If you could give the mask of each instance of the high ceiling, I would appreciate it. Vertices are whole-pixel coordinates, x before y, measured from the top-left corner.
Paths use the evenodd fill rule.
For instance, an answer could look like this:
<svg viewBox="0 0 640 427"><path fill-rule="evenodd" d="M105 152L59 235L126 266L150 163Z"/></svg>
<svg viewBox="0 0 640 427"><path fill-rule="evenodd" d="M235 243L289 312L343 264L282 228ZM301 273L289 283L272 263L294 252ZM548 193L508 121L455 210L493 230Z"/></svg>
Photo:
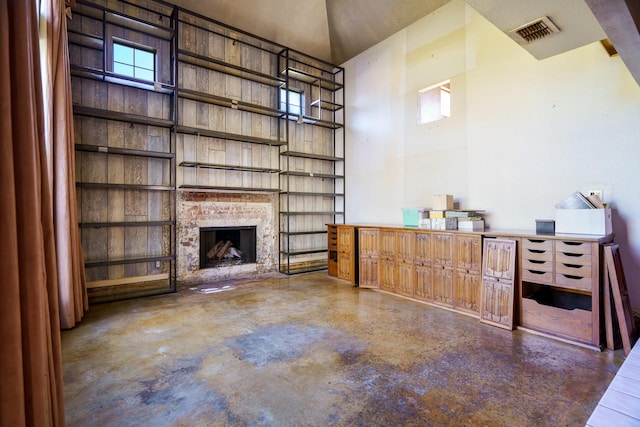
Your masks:
<svg viewBox="0 0 640 427"><path fill-rule="evenodd" d="M234 27L335 64L341 64L414 22L433 12L451 0L168 0L182 7ZM560 32L545 39L521 46L537 58L542 59L609 37L636 80L640 83L640 36L636 22L640 22L640 10L629 10L628 0L466 0L468 4L505 33L512 29L546 15L560 28Z"/></svg>

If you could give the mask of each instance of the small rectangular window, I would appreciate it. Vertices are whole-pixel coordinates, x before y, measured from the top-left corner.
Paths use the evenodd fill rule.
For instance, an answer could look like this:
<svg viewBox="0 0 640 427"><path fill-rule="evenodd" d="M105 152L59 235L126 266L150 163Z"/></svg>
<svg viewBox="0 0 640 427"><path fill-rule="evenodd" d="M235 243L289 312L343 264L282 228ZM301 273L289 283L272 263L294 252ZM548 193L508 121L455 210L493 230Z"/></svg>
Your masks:
<svg viewBox="0 0 640 427"><path fill-rule="evenodd" d="M126 44L114 41L113 46L113 72L121 75L143 80L155 82L155 74L156 54L154 50Z"/></svg>
<svg viewBox="0 0 640 427"><path fill-rule="evenodd" d="M284 88L280 88L280 110L285 111L291 114L300 115L304 115L303 100L304 102L303 92L291 89L288 90ZM289 105L288 112L286 107L287 99L287 92L289 96Z"/></svg>
<svg viewBox="0 0 640 427"><path fill-rule="evenodd" d="M441 119L450 117L451 113L451 104L450 81L445 81L418 91L418 104L417 108L418 118L418 124L424 124L436 121Z"/></svg>

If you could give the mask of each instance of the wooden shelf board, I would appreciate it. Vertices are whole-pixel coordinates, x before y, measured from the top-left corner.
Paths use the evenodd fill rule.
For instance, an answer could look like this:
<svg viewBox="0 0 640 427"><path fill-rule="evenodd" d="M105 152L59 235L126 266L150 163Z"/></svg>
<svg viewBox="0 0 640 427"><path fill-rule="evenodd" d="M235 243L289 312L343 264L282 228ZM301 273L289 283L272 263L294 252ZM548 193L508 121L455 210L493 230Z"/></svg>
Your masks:
<svg viewBox="0 0 640 427"><path fill-rule="evenodd" d="M334 81L305 72L292 67L287 67L281 71L281 74L285 76L288 74L289 77L306 83L313 84L319 84L322 88L334 91L343 88L343 85Z"/></svg>
<svg viewBox="0 0 640 427"><path fill-rule="evenodd" d="M308 196L329 197L335 197L344 196L344 194L340 193L333 193L311 192L289 192L283 191L279 194L283 195L304 196Z"/></svg>
<svg viewBox="0 0 640 427"><path fill-rule="evenodd" d="M88 289L94 288L98 288L102 287L124 285L138 283L149 282L169 279L169 274L165 273L160 274L128 277L117 279L103 280L88 282L85 284Z"/></svg>
<svg viewBox="0 0 640 427"><path fill-rule="evenodd" d="M327 234L327 230L319 230L315 231L307 231L287 232L281 231L280 234L288 236L307 235L323 234Z"/></svg>
<svg viewBox="0 0 640 427"><path fill-rule="evenodd" d="M159 256L141 257L136 257L120 259L104 260L90 261L85 261L85 267L89 268L94 267L108 266L113 265L134 264L151 262L162 261L168 261L175 260L175 256L171 255L157 255Z"/></svg>
<svg viewBox="0 0 640 427"><path fill-rule="evenodd" d="M242 187L226 186L210 186L200 185L184 184L179 186L180 189L185 189L208 190L221 190L240 191L263 192L279 192L281 189L261 188Z"/></svg>
<svg viewBox="0 0 640 427"><path fill-rule="evenodd" d="M138 221L136 222L130 221L128 222L111 222L83 223L79 223L79 228L95 228L118 227L144 227L173 226L176 224L175 221L154 221L144 222Z"/></svg>
<svg viewBox="0 0 640 427"><path fill-rule="evenodd" d="M87 188L92 188L99 189L97 188L110 189L133 190L167 191L173 191L176 189L172 186L160 185L148 185L126 184L120 184L98 183L92 183L76 182L76 187Z"/></svg>
<svg viewBox="0 0 640 427"><path fill-rule="evenodd" d="M313 106L330 111L337 111L343 108L344 108L343 105L328 101L318 99L311 102L310 105Z"/></svg>
<svg viewBox="0 0 640 427"><path fill-rule="evenodd" d="M291 251L280 251L281 256L282 255L292 255L290 256L303 255L317 253L327 252L329 250L326 248L314 248L312 249L306 249Z"/></svg>
<svg viewBox="0 0 640 427"><path fill-rule="evenodd" d="M208 137L251 143L277 146L286 145L286 141L278 141L278 140L262 138L245 135L234 134L212 130L183 126L177 126L176 131L180 133L187 134L200 135Z"/></svg>
<svg viewBox="0 0 640 427"><path fill-rule="evenodd" d="M179 97L195 101L217 105L248 112L256 113L273 117L282 117L284 113L276 109L263 106L258 104L254 104L228 98L187 89L178 89L178 95Z"/></svg>
<svg viewBox="0 0 640 427"><path fill-rule="evenodd" d="M325 174L315 173L304 172L288 171L283 171L280 175L300 176L304 177L321 178L340 179L345 177L342 175Z"/></svg>
<svg viewBox="0 0 640 427"><path fill-rule="evenodd" d="M278 87L284 83L284 79L231 64L227 63L223 61L197 54L183 49L178 49L178 61L234 76L271 86Z"/></svg>
<svg viewBox="0 0 640 427"><path fill-rule="evenodd" d="M139 150L115 147L102 146L85 144L75 144L76 151L89 152L95 152L109 154L115 154L129 156L135 156L151 158L155 158L172 159L176 157L174 153L151 151Z"/></svg>
<svg viewBox="0 0 640 427"><path fill-rule="evenodd" d="M344 160L344 158L335 156L318 154L308 153L293 151L287 151L289 150L279 153L282 155L294 157L306 158L319 160L334 161L339 161Z"/></svg>
<svg viewBox="0 0 640 427"><path fill-rule="evenodd" d="M337 215L341 215L345 214L343 212L325 211L316 212L310 211L298 211L294 212L288 211L280 211L280 214L285 215L311 215L324 216L333 215L331 216Z"/></svg>
<svg viewBox="0 0 640 427"><path fill-rule="evenodd" d="M178 165L184 167L188 167L210 169L228 170L232 171L251 172L276 173L280 172L280 169L265 168L244 166L240 166L217 164L205 163L197 162L183 161Z"/></svg>
<svg viewBox="0 0 640 427"><path fill-rule="evenodd" d="M168 128L172 127L174 123L172 120L158 118L154 118L138 115L119 112L83 106L77 104L73 106L73 111L74 115L77 115L89 117L133 123Z"/></svg>
<svg viewBox="0 0 640 427"><path fill-rule="evenodd" d="M287 266L281 266L279 270L281 273L289 275L305 273L309 272L325 270L328 268L328 264L326 260L320 261L296 263L292 263Z"/></svg>

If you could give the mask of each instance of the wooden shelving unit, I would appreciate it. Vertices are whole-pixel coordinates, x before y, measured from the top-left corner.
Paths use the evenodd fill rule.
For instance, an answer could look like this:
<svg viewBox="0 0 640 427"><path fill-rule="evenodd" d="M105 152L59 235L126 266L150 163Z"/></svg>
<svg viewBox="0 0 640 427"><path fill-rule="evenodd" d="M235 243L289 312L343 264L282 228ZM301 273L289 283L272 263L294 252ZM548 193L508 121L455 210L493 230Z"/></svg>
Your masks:
<svg viewBox="0 0 640 427"><path fill-rule="evenodd" d="M279 66L280 74L285 80L284 89L304 94L301 109L294 114L287 105L283 128L289 145L281 150L280 237L280 271L287 274L328 268L327 223L344 223L344 69L284 49L280 54ZM304 137L310 127L315 127L312 132L317 136L314 144L308 144Z"/></svg>
<svg viewBox="0 0 640 427"><path fill-rule="evenodd" d="M278 271L288 274L327 268L326 223L344 223L344 69L168 3L153 0L100 3L94 0L80 0L68 25L76 132L79 207L90 287L100 300L109 299L109 290L119 298L128 294L123 288L141 286L149 293L175 290L176 266L176 193L180 191L273 193L276 213ZM113 71L113 41L121 41L153 50L156 59L155 82L124 76ZM294 89L303 95L304 105L298 114L292 114L288 95L282 100L280 95ZM149 238L144 251L139 245L144 227Z"/></svg>
<svg viewBox="0 0 640 427"><path fill-rule="evenodd" d="M113 7L123 6L119 10L80 0L74 11L74 18L68 22L76 144L76 160L79 224L84 254L89 299L96 302L175 291L175 228L175 193L176 189L173 96L174 77L171 62L175 32L171 25L173 8L159 4L149 6L109 4ZM121 76L113 72L112 41L123 39L152 47L156 53L156 83Z"/></svg>

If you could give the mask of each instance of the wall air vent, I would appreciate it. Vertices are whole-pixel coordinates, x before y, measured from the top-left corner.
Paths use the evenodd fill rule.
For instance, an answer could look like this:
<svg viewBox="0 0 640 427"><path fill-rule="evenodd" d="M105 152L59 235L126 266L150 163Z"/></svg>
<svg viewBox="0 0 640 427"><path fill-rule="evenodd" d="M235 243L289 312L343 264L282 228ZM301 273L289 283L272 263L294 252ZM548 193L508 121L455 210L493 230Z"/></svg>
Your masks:
<svg viewBox="0 0 640 427"><path fill-rule="evenodd" d="M557 26L554 25L548 17L542 17L511 30L507 34L510 36L520 44L527 44L546 37L560 31Z"/></svg>

